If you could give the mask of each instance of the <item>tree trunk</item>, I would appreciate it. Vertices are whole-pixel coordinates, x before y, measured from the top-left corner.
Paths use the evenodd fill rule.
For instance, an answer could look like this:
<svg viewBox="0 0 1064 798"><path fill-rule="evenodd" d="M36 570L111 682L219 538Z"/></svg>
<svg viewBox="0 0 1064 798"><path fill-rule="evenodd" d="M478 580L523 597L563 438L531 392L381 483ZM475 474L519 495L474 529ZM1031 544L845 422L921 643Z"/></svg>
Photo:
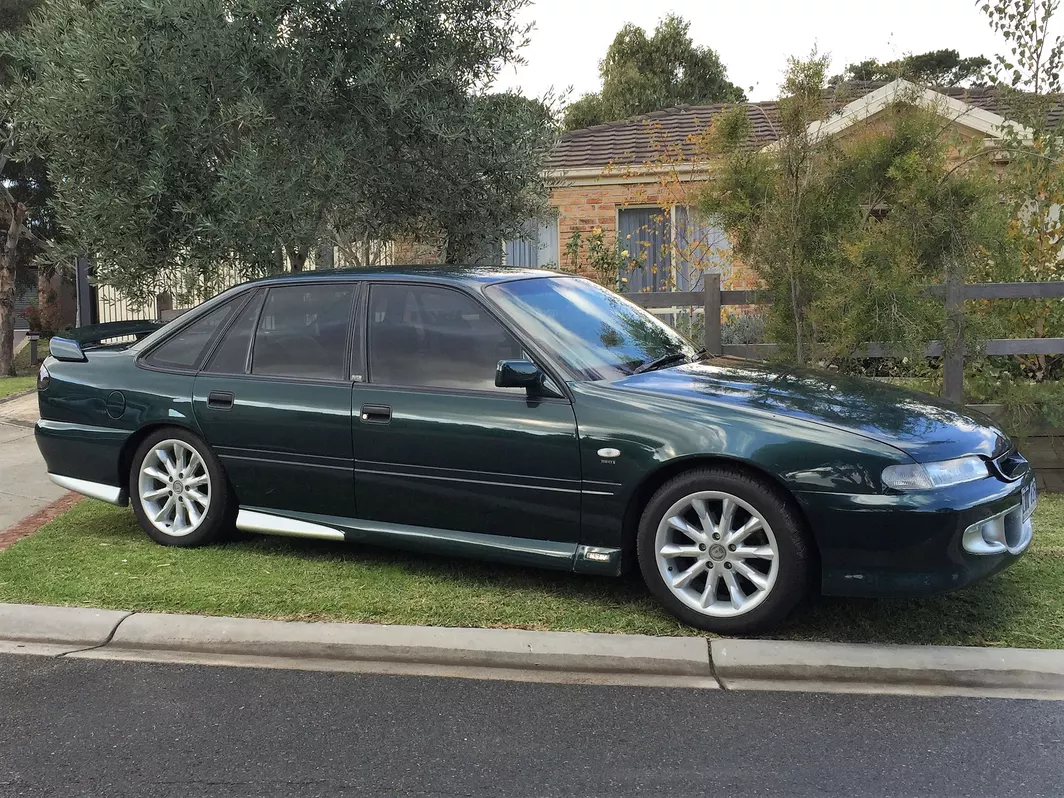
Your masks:
<svg viewBox="0 0 1064 798"><path fill-rule="evenodd" d="M319 244L315 253L315 269L320 270L331 269L335 268L334 249L333 245L331 241L324 241Z"/></svg>
<svg viewBox="0 0 1064 798"><path fill-rule="evenodd" d="M447 265L460 265L465 263L470 259L469 254L471 247L468 240L448 236L445 240L442 262Z"/></svg>
<svg viewBox="0 0 1064 798"><path fill-rule="evenodd" d="M290 264L290 268L293 273L298 272L303 272L307 258L307 253L295 250L291 250L289 256Z"/></svg>
<svg viewBox="0 0 1064 798"><path fill-rule="evenodd" d="M13 375L13 346L15 283L15 266L17 254L17 246L26 214L25 204L18 203L13 206L4 249L0 257L0 375Z"/></svg>
<svg viewBox="0 0 1064 798"><path fill-rule="evenodd" d="M1035 355L1037 365L1036 382L1042 382L1046 380L1048 376L1047 359L1045 355ZM1035 337L1040 338L1045 337L1045 315L1039 314L1035 320L1034 329Z"/></svg>
<svg viewBox="0 0 1064 798"><path fill-rule="evenodd" d="M51 330L55 320L54 310L53 306L57 298L51 284L51 275L46 267L38 266L37 271L37 304L41 328L45 330Z"/></svg>
<svg viewBox="0 0 1064 798"><path fill-rule="evenodd" d="M803 310L799 294L800 287L792 265L790 272L790 290L792 309L796 330L796 348L795 355L799 364L805 364L804 325Z"/></svg>

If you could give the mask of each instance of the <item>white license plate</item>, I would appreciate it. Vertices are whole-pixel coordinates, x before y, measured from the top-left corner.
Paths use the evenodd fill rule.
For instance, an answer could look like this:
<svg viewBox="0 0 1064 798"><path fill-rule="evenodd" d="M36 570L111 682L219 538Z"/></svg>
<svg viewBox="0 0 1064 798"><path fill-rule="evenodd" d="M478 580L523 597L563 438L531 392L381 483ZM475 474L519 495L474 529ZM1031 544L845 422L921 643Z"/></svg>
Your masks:
<svg viewBox="0 0 1064 798"><path fill-rule="evenodd" d="M1023 489L1021 496L1023 520L1027 520L1031 515L1037 506L1038 498L1035 484L1033 482Z"/></svg>

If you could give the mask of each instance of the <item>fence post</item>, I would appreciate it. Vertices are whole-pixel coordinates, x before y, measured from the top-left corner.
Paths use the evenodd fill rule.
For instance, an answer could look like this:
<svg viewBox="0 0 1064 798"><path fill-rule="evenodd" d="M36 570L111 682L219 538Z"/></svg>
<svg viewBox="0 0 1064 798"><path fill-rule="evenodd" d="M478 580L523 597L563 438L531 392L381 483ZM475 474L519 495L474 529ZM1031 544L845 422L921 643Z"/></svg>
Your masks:
<svg viewBox="0 0 1064 798"><path fill-rule="evenodd" d="M955 267L948 267L946 278L946 296L945 300L946 318L946 331L945 350L943 354L943 394L945 398L958 403L964 403L964 356L965 352L964 319L964 282Z"/></svg>
<svg viewBox="0 0 1064 798"><path fill-rule="evenodd" d="M705 316L704 327L704 345L708 354L717 355L722 354L721 319L721 277L719 273L712 273L706 272L703 277L705 294L704 305Z"/></svg>

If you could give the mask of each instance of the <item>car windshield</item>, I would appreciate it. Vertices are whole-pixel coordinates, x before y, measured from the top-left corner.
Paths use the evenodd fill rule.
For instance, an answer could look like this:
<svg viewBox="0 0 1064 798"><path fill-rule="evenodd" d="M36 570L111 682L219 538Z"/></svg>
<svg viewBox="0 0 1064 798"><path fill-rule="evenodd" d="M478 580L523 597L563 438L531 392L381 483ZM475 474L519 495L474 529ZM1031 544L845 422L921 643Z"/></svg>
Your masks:
<svg viewBox="0 0 1064 798"><path fill-rule="evenodd" d="M615 380L632 374L642 368L662 359L662 365L670 365L694 358L697 353L691 344L656 317L614 293L588 280L574 277L543 277L497 284L486 289L487 295L511 314L514 319L530 336L551 348L568 367L586 380Z"/></svg>

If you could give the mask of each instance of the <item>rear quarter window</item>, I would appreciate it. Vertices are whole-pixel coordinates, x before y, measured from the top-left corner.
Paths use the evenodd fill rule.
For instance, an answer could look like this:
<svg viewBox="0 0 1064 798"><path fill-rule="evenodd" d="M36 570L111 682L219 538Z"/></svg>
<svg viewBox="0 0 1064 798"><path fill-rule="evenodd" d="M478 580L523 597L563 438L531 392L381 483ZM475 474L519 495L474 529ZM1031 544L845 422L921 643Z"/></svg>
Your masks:
<svg viewBox="0 0 1064 798"><path fill-rule="evenodd" d="M159 368L181 370L197 370L228 320L243 302L245 296L226 302L180 330L146 355L143 361L148 365Z"/></svg>

